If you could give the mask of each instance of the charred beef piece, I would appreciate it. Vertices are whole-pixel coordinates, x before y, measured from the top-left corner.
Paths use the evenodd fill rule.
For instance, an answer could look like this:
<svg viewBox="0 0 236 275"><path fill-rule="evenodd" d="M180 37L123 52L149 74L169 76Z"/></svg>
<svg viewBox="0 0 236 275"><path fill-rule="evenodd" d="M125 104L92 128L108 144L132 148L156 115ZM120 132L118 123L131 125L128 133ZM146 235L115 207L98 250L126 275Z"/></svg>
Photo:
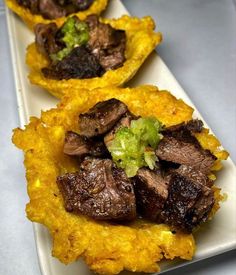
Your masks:
<svg viewBox="0 0 236 275"><path fill-rule="evenodd" d="M203 127L202 128L203 124L202 121L198 120L190 120L190 121L176 125L166 128L162 131L163 136L174 137L185 142L192 143L201 148L201 147L198 141L194 135L194 133L198 133L202 131Z"/></svg>
<svg viewBox="0 0 236 275"><path fill-rule="evenodd" d="M216 158L209 150L204 150L201 146L196 138L192 133L195 132L201 132L203 124L200 120L193 120L187 123L177 125L165 129L162 133L164 137L160 142L156 151L156 155L162 160L185 165L192 166L194 169L202 171L204 173L208 173L215 162Z"/></svg>
<svg viewBox="0 0 236 275"><path fill-rule="evenodd" d="M104 134L113 128L114 126L127 111L127 106L122 102L116 99L113 98L106 101L100 102L98 103L90 109L87 113L81 114L79 116L79 124L80 134L85 136L87 137L91 137L100 135Z"/></svg>
<svg viewBox="0 0 236 275"><path fill-rule="evenodd" d="M203 124L201 120L195 119L196 120L191 120L187 122L185 122L166 128L165 127L162 131L162 134L166 137L173 137L177 139L186 143L195 144L195 145L197 148L201 148L201 147L198 141L194 135L192 134L201 132L203 128Z"/></svg>
<svg viewBox="0 0 236 275"><path fill-rule="evenodd" d="M99 22L97 15L92 15L87 17L86 21L89 26L90 31L89 32L90 38L88 42L89 47L91 51L96 57L99 61L102 66L106 71L111 69L115 69L123 65L125 60L125 56L126 36L125 31L113 29L109 24L104 24Z"/></svg>
<svg viewBox="0 0 236 275"><path fill-rule="evenodd" d="M103 141L104 140L95 139L97 140L90 139L84 136L78 135L78 134L71 131L67 131L65 138L65 143L64 145L63 152L68 155L82 157L88 155L98 157L102 157L107 155L108 153L107 149Z"/></svg>
<svg viewBox="0 0 236 275"><path fill-rule="evenodd" d="M107 49L119 43L119 38L116 34L116 30L112 28L109 24L100 23L97 15L91 15L86 18L85 22L88 24L90 37L89 42L88 42L92 50L96 50L98 51L102 49Z"/></svg>
<svg viewBox="0 0 236 275"><path fill-rule="evenodd" d="M163 130L163 134L167 135L168 134L170 135L174 133L172 132L181 132L183 134L184 130L185 131L196 133L200 133L202 131L203 127L203 122L201 120L195 119L184 123L185 122L172 126L168 127Z"/></svg>
<svg viewBox="0 0 236 275"><path fill-rule="evenodd" d="M212 208L214 204L214 195L212 190L208 187L203 185L198 182L185 177L177 173L173 173L170 178L169 186L168 191L168 197L165 204L163 211L161 213L161 217L164 222L175 227L187 232L191 232L194 227L198 226L202 222L206 221Z"/></svg>
<svg viewBox="0 0 236 275"><path fill-rule="evenodd" d="M110 159L104 159L86 158L82 163L80 172L66 174L57 178L57 183L64 199L66 211L80 213L99 220L133 220L136 216L136 208L135 197L132 184L125 174L125 172L121 169L116 168Z"/></svg>
<svg viewBox="0 0 236 275"><path fill-rule="evenodd" d="M160 171L152 171L147 168L140 168L138 172L133 181L134 183L134 188L136 197L137 207L138 211L145 217L153 221L158 221L162 210L163 210L166 200L168 196L168 180L163 178Z"/></svg>
<svg viewBox="0 0 236 275"><path fill-rule="evenodd" d="M56 39L57 35L58 29L57 25L55 23L45 24L40 23L35 26L34 30L35 34L35 41L37 49L39 52L47 57L51 54L55 53L62 49L63 45Z"/></svg>
<svg viewBox="0 0 236 275"><path fill-rule="evenodd" d="M119 41L119 44L110 48L105 49L100 51L99 54L96 54L96 49L94 53L94 50L93 52L98 59L103 68L107 71L108 70L113 70L118 68L122 66L126 59L125 58L125 54L126 40L125 31L119 30L118 29L115 33L116 40Z"/></svg>
<svg viewBox="0 0 236 275"><path fill-rule="evenodd" d="M208 185L208 181L204 177L205 175L200 172L194 171L194 173L190 167L182 166L182 167L172 172L167 176L163 177L160 171L152 171L146 168L141 168L133 179L134 188L136 197L137 209L141 215L150 220L157 222L162 222L170 225L178 229L186 232L190 232L201 223L206 221L214 204L214 193ZM193 172L193 174L187 174Z"/></svg>
<svg viewBox="0 0 236 275"><path fill-rule="evenodd" d="M101 66L98 62L94 55L93 56L83 44L82 46L76 47L71 51L71 53L60 61L48 68L43 68L42 71L43 75L47 78L58 79L58 80L74 78L74 79L78 78L80 79L91 78L100 76L105 72Z"/></svg>
<svg viewBox="0 0 236 275"><path fill-rule="evenodd" d="M204 173L208 173L215 162L216 158L209 150L204 150L193 136L189 139L184 140L177 138L169 136L165 136L160 142L156 151L156 155L162 160L173 162L179 164L183 164L191 166L196 169L201 171ZM191 141L194 139L194 142Z"/></svg>
<svg viewBox="0 0 236 275"><path fill-rule="evenodd" d="M190 166L186 165L182 165L174 172L176 172L181 175L185 177L189 180L196 182L204 186L210 187L213 185L213 181L204 173L199 170L197 170L194 168Z"/></svg>
<svg viewBox="0 0 236 275"><path fill-rule="evenodd" d="M134 120L138 119L138 117L137 117L130 112L128 110L122 117L115 125L113 129L105 135L104 140L106 146L109 147L109 146L114 138L117 130L122 127L130 127L131 121Z"/></svg>

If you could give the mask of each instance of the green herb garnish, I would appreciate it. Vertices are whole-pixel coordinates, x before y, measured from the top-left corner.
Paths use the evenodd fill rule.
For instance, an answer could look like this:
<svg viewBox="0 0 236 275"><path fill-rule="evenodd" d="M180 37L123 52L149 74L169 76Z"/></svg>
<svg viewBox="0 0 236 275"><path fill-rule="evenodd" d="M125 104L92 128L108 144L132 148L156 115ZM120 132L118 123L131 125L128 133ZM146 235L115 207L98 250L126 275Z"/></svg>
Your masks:
<svg viewBox="0 0 236 275"><path fill-rule="evenodd" d="M154 169L157 158L155 154L155 150L158 144L162 137L160 133L161 128L161 123L157 119L150 117L152 118L140 118L137 120L132 120L130 128L126 127L122 127L117 130L115 134L115 137L108 149L112 156L113 161L120 167L124 169L128 177L132 177L136 175L138 169L144 166Z"/></svg>
<svg viewBox="0 0 236 275"><path fill-rule="evenodd" d="M53 61L53 62L57 62L62 60L65 57L76 47L87 43L89 39L89 30L88 26L85 22L81 22L77 20L73 17L69 17L61 29L61 34L62 32L63 36L60 40L65 43L66 47L54 54L49 55Z"/></svg>

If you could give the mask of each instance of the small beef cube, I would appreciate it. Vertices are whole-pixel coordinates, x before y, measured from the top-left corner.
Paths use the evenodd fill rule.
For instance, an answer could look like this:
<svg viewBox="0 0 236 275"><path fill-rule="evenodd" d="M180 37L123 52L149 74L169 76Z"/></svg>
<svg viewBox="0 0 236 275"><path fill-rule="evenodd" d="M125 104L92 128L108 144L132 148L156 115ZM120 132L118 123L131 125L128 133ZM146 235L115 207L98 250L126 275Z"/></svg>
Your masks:
<svg viewBox="0 0 236 275"><path fill-rule="evenodd" d="M204 173L199 170L197 170L194 168L190 166L186 165L182 165L175 171L179 174L183 176L192 181L200 183L201 185L211 187L213 184L213 180L209 179L209 177Z"/></svg>
<svg viewBox="0 0 236 275"><path fill-rule="evenodd" d="M164 209L161 214L162 218L164 222L175 227L187 232L191 232L193 228L206 220L214 204L214 195L212 190L206 186L204 186L197 182L189 179L177 173L173 173L170 178L169 186L168 191L168 197L166 201Z"/></svg>
<svg viewBox="0 0 236 275"><path fill-rule="evenodd" d="M103 141L98 139L95 140L87 138L71 131L67 131L65 138L65 142L63 150L65 154L73 156L78 156L80 157L88 155L98 157L102 157L107 155L108 153L107 149Z"/></svg>
<svg viewBox="0 0 236 275"><path fill-rule="evenodd" d="M164 134L168 134L173 135L173 132L180 132L187 131L195 133L198 133L202 131L203 127L203 122L201 120L195 119L193 120L189 120L191 121L181 123L176 125L165 128L163 131Z"/></svg>
<svg viewBox="0 0 236 275"><path fill-rule="evenodd" d="M202 130L203 123L201 122L203 121L198 120L190 120L190 121L176 125L166 128L162 131L163 136L166 137L172 137L178 139L178 140L186 143L190 143L195 145L195 147L201 149L201 146L198 141L194 135L194 133L203 131Z"/></svg>
<svg viewBox="0 0 236 275"><path fill-rule="evenodd" d="M115 39L120 42L119 43L118 45L99 52L99 54L95 54L98 52L96 50L94 51L93 52L97 58L98 58L101 65L106 71L109 70L113 70L118 68L121 66L122 66L126 59L125 58L126 38L125 32L120 30L118 31L116 31L114 36L118 38Z"/></svg>
<svg viewBox="0 0 236 275"><path fill-rule="evenodd" d="M90 39L89 39L88 43L91 49L94 50L96 49L98 51L102 49L106 49L118 44L118 39L121 37L116 37L116 29L114 29L108 24L100 23L97 15L91 15L87 17L86 22L88 24L89 28Z"/></svg>
<svg viewBox="0 0 236 275"><path fill-rule="evenodd" d="M171 162L177 164L184 164L188 166L192 166L195 170L200 170L204 173L208 173L215 162L216 158L209 150L204 150L196 138L193 134L195 132L201 132L203 125L202 121L198 120L190 120L190 121L173 126L167 128L162 131L164 137L159 144L156 153L160 160L166 161L166 165Z"/></svg>
<svg viewBox="0 0 236 275"><path fill-rule="evenodd" d="M125 59L126 37L125 31L121 30L117 30L113 28L108 24L101 23L96 15L92 15L87 17L86 21L89 26L90 31L89 32L90 38L88 42L89 47L91 51L96 57L99 61L99 62L106 71L111 69L115 69L123 65Z"/></svg>
<svg viewBox="0 0 236 275"><path fill-rule="evenodd" d="M134 186L138 210L144 217L149 219L153 221L159 221L161 211L163 210L166 200L168 196L168 180L162 177L160 171L152 171L147 168L142 168L138 170L137 176L134 179Z"/></svg>
<svg viewBox="0 0 236 275"><path fill-rule="evenodd" d="M191 166L196 169L201 171L204 173L208 173L215 162L216 158L209 150L205 150L198 144L197 140L193 143L190 139L185 141L180 139L179 137L177 138L170 136L165 136L160 142L156 151L156 155L162 160L173 162L179 164L183 164ZM194 141L195 139L193 136L192 138Z"/></svg>
<svg viewBox="0 0 236 275"><path fill-rule="evenodd" d="M42 71L43 75L47 78L62 80L63 79L69 79L73 78L76 79L80 79L91 78L100 76L105 72L101 66L94 55L92 55L86 47L83 45L73 49L69 55L65 57L60 61L48 68L43 68Z"/></svg>
<svg viewBox="0 0 236 275"><path fill-rule="evenodd" d="M77 214L83 214L98 220L111 220L126 221L133 220L136 216L136 205L133 187L130 179L128 179L124 171L116 167L110 159L105 159L87 158L82 162L79 173L68 173L57 178L57 183L64 199L66 210Z"/></svg>
<svg viewBox="0 0 236 275"><path fill-rule="evenodd" d="M85 136L87 137L91 137L100 135L104 134L113 128L114 126L126 112L127 110L127 106L119 100L113 98L106 101L100 102L98 103L90 109L87 113L81 114L79 116L79 122L80 134Z"/></svg>
<svg viewBox="0 0 236 275"><path fill-rule="evenodd" d="M35 41L37 49L39 52L48 58L49 58L50 54L56 53L57 52L62 48L61 46L56 39L56 35L58 31L58 28L56 24L55 23L45 24L40 23L36 25L34 29L35 35Z"/></svg>
<svg viewBox="0 0 236 275"><path fill-rule="evenodd" d="M128 111L116 124L112 130L105 135L104 140L105 143L108 148L114 138L117 130L122 127L130 127L131 121L137 119L137 117L133 115L133 114Z"/></svg>
<svg viewBox="0 0 236 275"><path fill-rule="evenodd" d="M71 131L68 131L65 136L65 141L63 151L65 154L73 156L81 156L89 153L90 149L88 145L87 138L83 136L77 134Z"/></svg>

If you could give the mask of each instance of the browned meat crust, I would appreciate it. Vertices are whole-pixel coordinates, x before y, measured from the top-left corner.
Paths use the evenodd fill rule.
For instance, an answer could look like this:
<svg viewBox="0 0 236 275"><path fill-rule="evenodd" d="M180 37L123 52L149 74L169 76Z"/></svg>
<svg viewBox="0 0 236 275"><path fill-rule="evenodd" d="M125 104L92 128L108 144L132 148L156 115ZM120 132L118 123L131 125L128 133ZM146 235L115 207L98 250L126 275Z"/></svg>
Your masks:
<svg viewBox="0 0 236 275"><path fill-rule="evenodd" d="M82 163L80 167L80 171L76 173L65 174L65 175L58 177L57 182L65 201L65 207L67 211L84 214L95 219L110 220L133 220L136 215L136 206L133 188L130 179L128 179L123 170L116 168L111 160L109 159L86 158Z"/></svg>
<svg viewBox="0 0 236 275"><path fill-rule="evenodd" d="M90 137L96 136L104 134L113 128L115 125L126 112L127 110L127 106L122 102L118 100L113 98L113 99L98 103L94 106L87 112L79 115L79 122L80 134L85 136Z"/></svg>

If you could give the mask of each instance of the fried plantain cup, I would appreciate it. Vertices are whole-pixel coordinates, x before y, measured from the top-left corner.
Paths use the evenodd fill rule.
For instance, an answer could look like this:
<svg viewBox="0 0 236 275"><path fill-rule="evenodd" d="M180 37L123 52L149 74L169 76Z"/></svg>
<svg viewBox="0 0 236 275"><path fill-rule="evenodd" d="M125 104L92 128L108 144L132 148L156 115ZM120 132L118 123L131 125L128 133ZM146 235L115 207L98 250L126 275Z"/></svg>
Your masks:
<svg viewBox="0 0 236 275"><path fill-rule="evenodd" d="M127 36L125 54L126 60L122 66L116 69L107 71L100 77L96 77L88 79L80 79L58 80L45 78L41 71L41 69L48 66L49 62L47 58L38 52L35 43L32 44L28 47L26 57L26 62L30 69L29 78L30 82L43 88L56 97L60 98L64 95L70 94L72 90L89 89L108 86L121 86L132 78L148 56L162 40L161 34L153 31L155 24L151 17L145 17L141 19L130 17L125 15L118 19L100 19L101 22L109 24L116 29L124 30Z"/></svg>
<svg viewBox="0 0 236 275"><path fill-rule="evenodd" d="M187 260L192 259L195 251L195 244L193 235L179 232L173 232L170 227L164 224L155 224L142 219L126 224L120 225L107 222L99 222L82 215L76 215L66 212L61 194L56 183L57 176L68 172L78 171L78 165L76 161L63 153L63 149L65 134L69 129L78 133L78 115L86 111L98 102L112 98L116 98L124 102L133 114L143 116L154 116L168 127L192 119L193 109L181 100L176 98L167 91L159 91L155 86L141 86L137 88L123 88L109 87L92 90L72 90L70 95L65 96L56 108L42 113L41 118L32 117L25 129L14 129L13 142L16 146L24 151L27 185L30 201L27 205L26 210L28 218L32 221L40 223L48 227L53 239L53 246L52 255L58 258L63 263L68 264L82 257L90 269L100 274L116 274L125 269L135 272L156 272L160 270L158 262L164 259L173 259L177 257ZM196 136L203 147L210 150L217 157L216 164L213 170L220 170L220 160L226 159L228 155L226 151L219 149L221 143L205 130ZM219 208L219 203L222 198L219 188L214 186L215 204L212 214Z"/></svg>
<svg viewBox="0 0 236 275"><path fill-rule="evenodd" d="M7 6L23 20L29 28L33 30L34 26L39 23L43 23L46 24L54 22L59 26L63 24L63 23L66 19L66 17L62 17L50 20L48 19L43 18L43 16L38 14L32 14L29 9L19 5L16 0L6 0L6 2ZM106 7L108 3L108 0L94 0L93 4L86 10L84 11L80 11L76 13L71 14L70 16L76 15L80 20L84 20L88 15L95 14L99 15Z"/></svg>

